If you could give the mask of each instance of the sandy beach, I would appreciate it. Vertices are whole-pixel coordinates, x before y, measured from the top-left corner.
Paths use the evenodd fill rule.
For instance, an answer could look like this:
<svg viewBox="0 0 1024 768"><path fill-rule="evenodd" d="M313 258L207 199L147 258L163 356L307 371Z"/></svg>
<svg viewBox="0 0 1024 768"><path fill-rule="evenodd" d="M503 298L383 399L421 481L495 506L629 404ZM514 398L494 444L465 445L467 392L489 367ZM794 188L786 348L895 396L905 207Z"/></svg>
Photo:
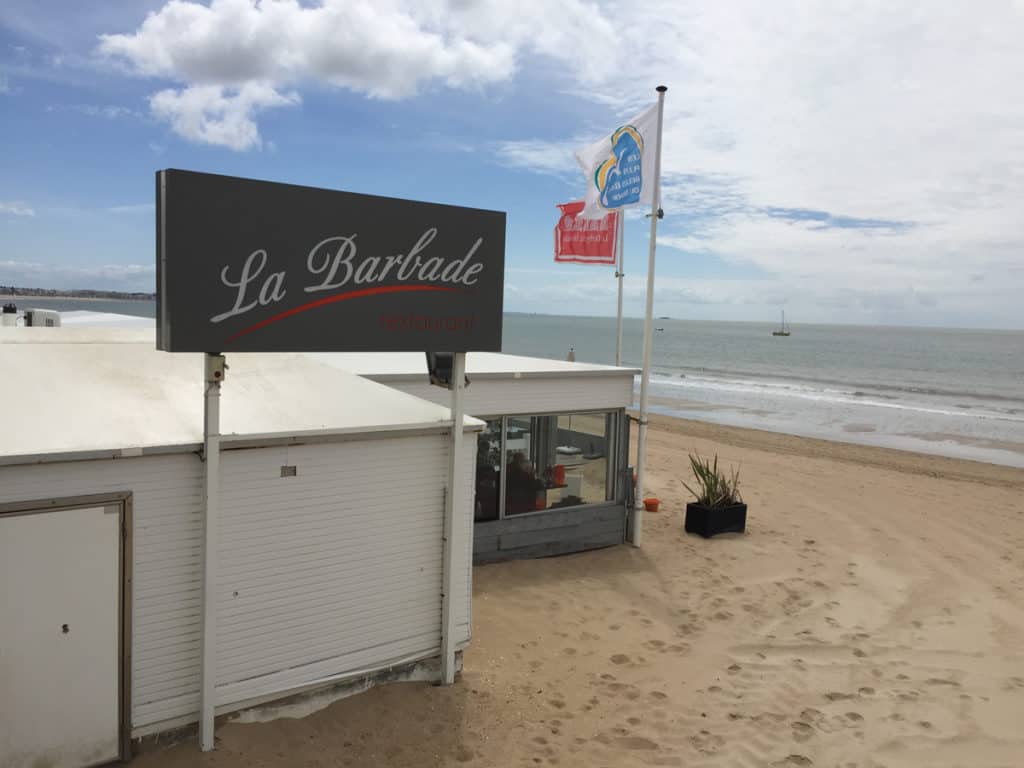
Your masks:
<svg viewBox="0 0 1024 768"><path fill-rule="evenodd" d="M391 685L334 704L308 717L257 724L229 723L218 730L218 751L201 756L193 742L139 756L134 765L155 768L187 766L689 766L987 767L1024 765L1024 471L1009 468L662 418L654 420L649 443L652 491L662 500L662 511L646 515L644 548L624 546L575 556L483 566L474 570L474 636L460 681L449 689L422 684ZM693 448L739 467L745 500L750 504L747 533L705 540L683 533L687 452Z"/></svg>

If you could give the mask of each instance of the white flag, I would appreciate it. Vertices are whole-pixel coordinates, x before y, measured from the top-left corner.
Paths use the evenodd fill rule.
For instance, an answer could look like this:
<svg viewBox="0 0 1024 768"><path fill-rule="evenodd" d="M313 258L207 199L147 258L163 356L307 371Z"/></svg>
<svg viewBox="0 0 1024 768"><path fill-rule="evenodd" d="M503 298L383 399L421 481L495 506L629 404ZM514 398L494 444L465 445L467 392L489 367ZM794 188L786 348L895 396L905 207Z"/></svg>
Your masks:
<svg viewBox="0 0 1024 768"><path fill-rule="evenodd" d="M584 218L601 217L612 211L637 204L652 205L655 186L655 160L658 140L657 129L658 106L656 103L618 128L609 136L576 153L576 157L586 177L585 207L580 216Z"/></svg>

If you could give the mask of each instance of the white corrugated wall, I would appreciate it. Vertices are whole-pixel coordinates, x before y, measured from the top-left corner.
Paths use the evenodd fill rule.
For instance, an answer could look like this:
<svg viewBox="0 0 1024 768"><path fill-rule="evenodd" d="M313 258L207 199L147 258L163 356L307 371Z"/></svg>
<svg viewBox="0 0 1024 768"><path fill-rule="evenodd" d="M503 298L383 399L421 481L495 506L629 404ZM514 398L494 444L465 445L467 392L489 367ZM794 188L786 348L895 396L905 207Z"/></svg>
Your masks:
<svg viewBox="0 0 1024 768"><path fill-rule="evenodd" d="M235 451L224 453L218 585L218 704L223 705L267 695L393 662L436 655L440 649L442 535L448 437L436 435ZM281 477L281 466L295 466L296 476Z"/></svg>
<svg viewBox="0 0 1024 768"><path fill-rule="evenodd" d="M219 588L219 703L280 692L327 677L386 664L391 658L436 654L440 642L441 530L448 435L430 435L225 452ZM134 543L132 729L152 732L154 724L195 720L199 707L202 464L194 453L139 458L0 467L0 503L118 492L133 493ZM472 502L476 439L465 440L466 488L455 534L466 563L456 574L457 643L464 645L471 633ZM281 464L297 465L298 477L280 478ZM371 649L373 638L386 642Z"/></svg>
<svg viewBox="0 0 1024 768"><path fill-rule="evenodd" d="M132 721L135 728L196 713L199 706L201 519L201 463L196 455L185 454L124 459L0 467L0 502L44 499L130 491L133 495L133 545L134 551L132 633Z"/></svg>
<svg viewBox="0 0 1024 768"><path fill-rule="evenodd" d="M630 406L633 401L633 376L621 375L509 378L505 379L487 378L474 379L470 374L471 385L465 389L465 409L468 414L479 417L501 415L554 413L576 411L616 409ZM446 390L418 381L380 379L382 383L421 398L446 405L450 402L450 393Z"/></svg>

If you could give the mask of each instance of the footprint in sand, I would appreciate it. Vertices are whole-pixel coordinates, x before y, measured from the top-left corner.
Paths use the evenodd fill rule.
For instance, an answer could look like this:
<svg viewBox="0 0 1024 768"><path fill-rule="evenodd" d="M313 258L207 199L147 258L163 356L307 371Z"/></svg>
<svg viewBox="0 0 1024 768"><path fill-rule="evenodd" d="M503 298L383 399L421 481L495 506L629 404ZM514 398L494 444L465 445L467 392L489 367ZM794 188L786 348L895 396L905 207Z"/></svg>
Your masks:
<svg viewBox="0 0 1024 768"><path fill-rule="evenodd" d="M689 740L692 745L701 752L705 754L715 754L725 743L725 739L706 730L701 730L698 734L690 737Z"/></svg>
<svg viewBox="0 0 1024 768"><path fill-rule="evenodd" d="M1004 682L1002 687L1004 691L1024 690L1024 678L1014 676L1009 678Z"/></svg>
<svg viewBox="0 0 1024 768"><path fill-rule="evenodd" d="M792 754L783 759L770 764L775 768L789 768L792 766L809 766L813 765L813 761L805 756L797 754Z"/></svg>
<svg viewBox="0 0 1024 768"><path fill-rule="evenodd" d="M804 742L811 738L814 734L813 728L810 724L800 721L792 723L793 735L793 739L798 742Z"/></svg>
<svg viewBox="0 0 1024 768"><path fill-rule="evenodd" d="M616 744L627 749L634 750L656 750L660 748L658 742L643 737L635 736L625 736L616 739Z"/></svg>
<svg viewBox="0 0 1024 768"><path fill-rule="evenodd" d="M812 708L803 709L800 714L801 720L814 722L824 717L823 713L819 710Z"/></svg>
<svg viewBox="0 0 1024 768"><path fill-rule="evenodd" d="M611 663L618 665L628 664L630 662L630 658L628 655L619 653L621 654L615 654L610 657Z"/></svg>
<svg viewBox="0 0 1024 768"><path fill-rule="evenodd" d="M823 695L828 700L833 702L836 701L852 699L855 697L854 694L838 692L830 692Z"/></svg>

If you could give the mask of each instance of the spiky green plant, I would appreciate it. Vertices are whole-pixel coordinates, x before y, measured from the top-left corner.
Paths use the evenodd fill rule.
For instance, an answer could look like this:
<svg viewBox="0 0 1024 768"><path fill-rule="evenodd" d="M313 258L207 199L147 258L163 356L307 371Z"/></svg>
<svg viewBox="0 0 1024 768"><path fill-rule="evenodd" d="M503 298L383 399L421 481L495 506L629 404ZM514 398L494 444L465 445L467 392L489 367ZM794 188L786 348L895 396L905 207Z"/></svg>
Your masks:
<svg viewBox="0 0 1024 768"><path fill-rule="evenodd" d="M711 507L721 507L743 502L738 489L739 481L739 472L735 469L731 469L728 475L718 469L718 458L716 453L712 461L697 454L690 454L689 458L692 470L696 478L697 491L685 482L681 482L687 490L695 496L698 503Z"/></svg>

